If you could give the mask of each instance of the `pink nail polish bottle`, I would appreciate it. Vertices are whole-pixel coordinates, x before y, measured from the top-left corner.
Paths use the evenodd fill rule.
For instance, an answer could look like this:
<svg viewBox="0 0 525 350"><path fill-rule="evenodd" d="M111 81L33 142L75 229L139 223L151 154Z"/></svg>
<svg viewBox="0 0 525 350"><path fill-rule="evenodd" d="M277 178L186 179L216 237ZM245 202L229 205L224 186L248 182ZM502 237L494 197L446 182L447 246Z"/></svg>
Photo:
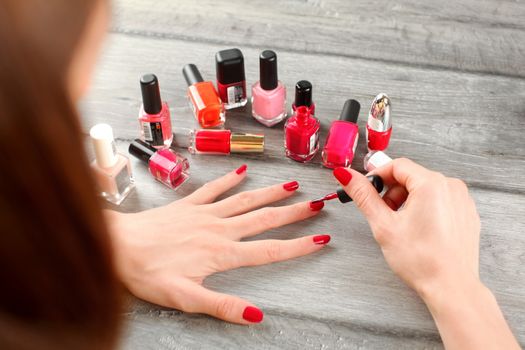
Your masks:
<svg viewBox="0 0 525 350"><path fill-rule="evenodd" d="M332 122L326 141L325 146L322 153L323 165L328 168L349 167L353 160L358 142L359 136L357 121L360 109L360 105L358 101L354 100L347 100L344 106L341 114L339 120Z"/></svg>
<svg viewBox="0 0 525 350"><path fill-rule="evenodd" d="M130 154L148 164L150 173L160 182L170 188L175 190L181 186L189 177L189 163L186 158L180 155L169 148L160 149L158 150L142 140L137 139L129 145L129 151Z"/></svg>
<svg viewBox="0 0 525 350"><path fill-rule="evenodd" d="M304 106L298 107L294 115L288 119L285 125L285 148L286 156L298 162L306 162L311 160L317 152L319 148L319 139L320 123L318 119L312 116L309 109Z"/></svg>
<svg viewBox="0 0 525 350"><path fill-rule="evenodd" d="M145 74L140 80L140 87L142 94L142 107L140 108L139 119L141 135L141 139L148 142L155 148L160 148L169 147L173 139L173 135L171 132L171 121L170 110L167 103L162 101L160 94L159 82L155 74Z"/></svg>
<svg viewBox="0 0 525 350"><path fill-rule="evenodd" d="M255 119L265 126L270 127L277 124L286 118L286 87L278 80L277 57L276 52L269 50L264 50L259 57L260 65L260 81L254 84L252 88L252 114Z"/></svg>

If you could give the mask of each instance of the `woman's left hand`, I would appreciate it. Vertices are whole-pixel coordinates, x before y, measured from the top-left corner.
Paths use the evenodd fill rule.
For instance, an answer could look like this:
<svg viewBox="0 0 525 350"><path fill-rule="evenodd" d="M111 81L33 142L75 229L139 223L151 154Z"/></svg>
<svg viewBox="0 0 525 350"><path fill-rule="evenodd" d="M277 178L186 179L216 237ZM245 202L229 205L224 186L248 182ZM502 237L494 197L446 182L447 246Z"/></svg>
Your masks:
<svg viewBox="0 0 525 350"><path fill-rule="evenodd" d="M125 286L136 296L150 302L188 312L207 314L233 323L246 324L261 322L264 314L256 307L244 299L208 290L202 284L205 278L215 273L245 266L253 266L291 259L318 251L331 239L329 235L308 236L290 240L266 240L239 242L244 238L256 235L265 231L315 216L323 208L306 202L286 206L258 208L293 195L298 186L296 182L287 183L237 194L214 203L217 197L239 184L246 176L246 166L206 184L189 196L165 206L133 214L122 214L111 211L106 211L114 246L117 271Z"/></svg>

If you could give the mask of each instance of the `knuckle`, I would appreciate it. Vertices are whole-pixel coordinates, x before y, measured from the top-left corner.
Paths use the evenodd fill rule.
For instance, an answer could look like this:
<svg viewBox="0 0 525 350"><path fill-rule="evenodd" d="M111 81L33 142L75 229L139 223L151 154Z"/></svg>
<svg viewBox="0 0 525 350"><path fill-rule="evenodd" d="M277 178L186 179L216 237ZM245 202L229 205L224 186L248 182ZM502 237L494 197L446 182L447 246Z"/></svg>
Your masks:
<svg viewBox="0 0 525 350"><path fill-rule="evenodd" d="M231 315L232 312L234 308L234 303L232 299L228 297L224 296L219 296L216 300L214 310L215 314L218 318L227 319L229 315Z"/></svg>
<svg viewBox="0 0 525 350"><path fill-rule="evenodd" d="M265 251L269 261L277 261L281 259L282 253L282 248L280 244L276 241L269 241L266 247Z"/></svg>
<svg viewBox="0 0 525 350"><path fill-rule="evenodd" d="M276 227L276 223L277 221L276 219L277 215L276 211L272 208L262 208L258 217L259 222L262 227L266 227L267 229L271 229Z"/></svg>
<svg viewBox="0 0 525 350"><path fill-rule="evenodd" d="M409 159L405 157L401 157L394 160L393 161L395 164L401 167L405 167L411 165L413 162Z"/></svg>
<svg viewBox="0 0 525 350"><path fill-rule="evenodd" d="M384 246L386 245L391 241L392 237L392 231L391 231L389 226L382 222L377 222L372 225L371 226L374 236L374 237L380 246Z"/></svg>
<svg viewBox="0 0 525 350"><path fill-rule="evenodd" d="M250 192L242 192L237 195L237 200L238 202L241 207L248 207L252 205L254 200L254 197L252 193Z"/></svg>
<svg viewBox="0 0 525 350"><path fill-rule="evenodd" d="M354 188L352 195L352 198L355 203L360 207L366 207L370 199L370 191L366 184L361 184Z"/></svg>

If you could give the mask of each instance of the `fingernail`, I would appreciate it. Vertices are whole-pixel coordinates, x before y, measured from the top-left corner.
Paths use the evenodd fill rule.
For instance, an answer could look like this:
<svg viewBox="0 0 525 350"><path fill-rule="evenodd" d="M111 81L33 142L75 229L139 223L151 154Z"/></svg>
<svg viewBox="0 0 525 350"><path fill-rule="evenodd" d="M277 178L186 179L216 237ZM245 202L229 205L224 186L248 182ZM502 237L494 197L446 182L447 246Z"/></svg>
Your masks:
<svg viewBox="0 0 525 350"><path fill-rule="evenodd" d="M287 183L283 185L283 187L285 190L290 192L295 191L299 188L299 183L297 181L294 181Z"/></svg>
<svg viewBox="0 0 525 350"><path fill-rule="evenodd" d="M264 315L262 311L255 307L249 306L245 308L245 309L242 316L244 320L245 320L252 323L260 323L263 319Z"/></svg>
<svg viewBox="0 0 525 350"><path fill-rule="evenodd" d="M329 235L319 235L313 237L313 242L318 245L324 245L329 243L331 239L331 236Z"/></svg>
<svg viewBox="0 0 525 350"><path fill-rule="evenodd" d="M340 183L344 186L348 185L352 178L352 174L345 168L341 167L337 168L333 171L333 174Z"/></svg>
<svg viewBox="0 0 525 350"><path fill-rule="evenodd" d="M320 211L325 206L324 201L320 200L316 201L313 201L309 203L311 210L316 211Z"/></svg>
<svg viewBox="0 0 525 350"><path fill-rule="evenodd" d="M237 174L239 175L245 172L246 172L247 168L247 166L248 165L244 164L243 165L239 167L236 171Z"/></svg>

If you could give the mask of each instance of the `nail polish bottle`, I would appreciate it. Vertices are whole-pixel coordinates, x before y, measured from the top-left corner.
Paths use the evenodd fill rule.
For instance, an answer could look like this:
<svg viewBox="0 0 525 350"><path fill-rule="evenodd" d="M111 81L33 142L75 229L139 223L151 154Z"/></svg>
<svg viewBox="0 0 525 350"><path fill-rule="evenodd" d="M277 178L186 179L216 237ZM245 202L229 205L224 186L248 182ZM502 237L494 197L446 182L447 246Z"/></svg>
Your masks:
<svg viewBox="0 0 525 350"><path fill-rule="evenodd" d="M117 152L114 140L112 128L107 124L97 124L91 128L90 133L91 140L94 148L96 159L92 162L91 166L96 178L98 187L102 197L113 204L120 205L134 187L134 180L132 174L130 162L127 157Z"/></svg>
<svg viewBox="0 0 525 350"><path fill-rule="evenodd" d="M167 102L162 102L161 98L159 85L157 77L153 74L147 74L142 76L140 81L143 103L140 110L139 119L141 134L141 139L148 142L156 148L170 147L173 138L172 133L171 120L169 108Z"/></svg>
<svg viewBox="0 0 525 350"><path fill-rule="evenodd" d="M381 151L371 151L365 156L364 161L364 169L368 172L369 172L375 169L383 166L391 162L393 160L387 155Z"/></svg>
<svg viewBox="0 0 525 350"><path fill-rule="evenodd" d="M358 101L354 100L347 100L341 113L339 120L332 122L322 154L323 164L326 168L349 167L353 160L358 142L359 135L357 121L360 109L360 105Z"/></svg>
<svg viewBox="0 0 525 350"><path fill-rule="evenodd" d="M320 123L318 119L311 115L310 110L305 106L298 107L293 116L288 119L284 127L285 133L285 148L286 156L298 162L306 162L312 159L315 155L319 148L319 139Z"/></svg>
<svg viewBox="0 0 525 350"><path fill-rule="evenodd" d="M204 154L227 155L234 153L264 153L264 135L258 134L235 133L229 130L200 130L178 129L175 134L175 142L178 147L187 147L191 154Z"/></svg>
<svg viewBox="0 0 525 350"><path fill-rule="evenodd" d="M232 109L245 106L247 102L246 80L245 77L244 58L242 53L239 49L231 49L219 51L216 55L216 64L217 84L218 92L226 110Z"/></svg>
<svg viewBox="0 0 525 350"><path fill-rule="evenodd" d="M309 108L312 115L315 115L315 104L312 99L312 92L313 86L309 81L305 80L300 80L302 81L297 82L295 86L295 99L292 105L292 114L295 112L297 107L301 106L305 106Z"/></svg>
<svg viewBox="0 0 525 350"><path fill-rule="evenodd" d="M391 116L391 102L389 98L386 94L382 93L377 95L373 101L369 114L366 131L367 143L368 150L371 151L375 150L380 151L386 150L388 147L392 131Z"/></svg>
<svg viewBox="0 0 525 350"><path fill-rule="evenodd" d="M265 126L270 127L277 124L286 118L286 87L278 80L277 57L276 52L269 50L264 50L259 57L260 65L260 81L254 84L252 88L252 114L255 119Z"/></svg>
<svg viewBox="0 0 525 350"><path fill-rule="evenodd" d="M224 124L225 118L224 108L212 82L210 81L204 81L197 67L193 64L184 65L183 74L188 86L188 100L196 119L203 128L211 128L220 126Z"/></svg>
<svg viewBox="0 0 525 350"><path fill-rule="evenodd" d="M186 158L176 153L169 148L160 149L156 149L149 144L141 140L137 139L129 145L129 153L135 157L147 163L148 163L150 173L160 182L172 189L176 190L178 188L189 178L189 163Z"/></svg>

